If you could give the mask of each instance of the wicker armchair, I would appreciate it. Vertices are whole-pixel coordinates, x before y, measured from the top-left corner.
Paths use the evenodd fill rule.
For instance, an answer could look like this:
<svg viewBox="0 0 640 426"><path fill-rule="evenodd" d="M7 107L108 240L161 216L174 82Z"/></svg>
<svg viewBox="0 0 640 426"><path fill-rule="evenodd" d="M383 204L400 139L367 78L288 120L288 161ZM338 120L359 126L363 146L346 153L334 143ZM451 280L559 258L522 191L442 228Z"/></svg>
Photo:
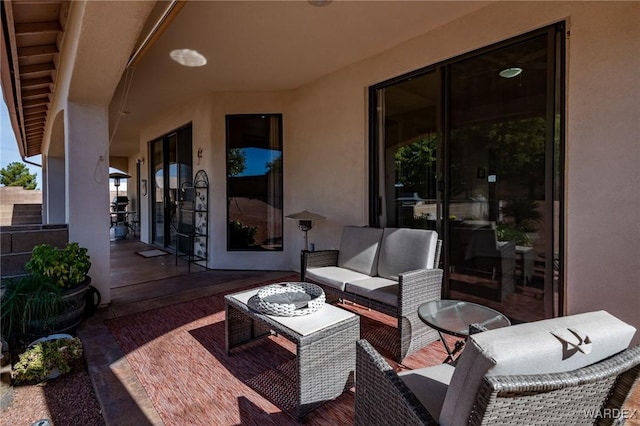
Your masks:
<svg viewBox="0 0 640 426"><path fill-rule="evenodd" d="M382 356L365 339L357 342L355 421L356 425L500 425L549 425L624 424L626 419L640 416L626 401L634 386L640 385L640 345L629 349L624 349L591 364L588 354L578 353L577 360L589 364L571 370L533 374L494 375L477 371L463 372L465 383L457 390L451 374L443 373L448 367L456 376L465 351L455 368L446 364L419 370L436 370L427 372L416 370L397 374ZM618 344L611 344L612 340L602 342L595 357L624 346L628 335L627 330L623 330L624 338L617 338ZM454 397L452 407L446 408L448 392L461 392L469 401L469 407ZM425 378L431 375L431 384L416 386L415 377ZM477 387L467 382L475 377L480 380ZM466 360L479 354L474 351ZM482 333L490 336L495 330Z"/></svg>
<svg viewBox="0 0 640 426"><path fill-rule="evenodd" d="M396 257L402 264L402 257L409 258L411 249L399 246L411 241L413 236L417 241L431 231L408 229L395 229L387 228L383 229L350 227L345 227L341 244L341 250L324 250L313 252L303 252L302 265L302 280L319 284L324 290L328 300L335 299L346 300L396 318L398 330L395 341L389 343L390 347L383 348L394 354L394 358L400 362L408 355L424 347L439 338L437 332L420 320L417 313L419 304L441 298L441 291L443 272L438 266L442 242L434 237L429 269L425 269L427 265L425 260L420 260L424 264L419 266L408 261L414 269L400 273L390 281L377 275L378 252L371 254L373 265L367 263L366 268L370 276L348 269L360 253L360 249L353 247L353 240L358 238L361 233L375 234L378 230L381 239L380 246L380 262L384 263L385 257ZM355 256L347 256L346 267L341 267L353 280L345 279L341 286L331 285L326 281L319 278L319 272L324 268L337 268L340 264L340 256L344 254L343 245L350 244ZM393 249L385 252L384 244L392 245ZM368 241L364 245L369 249L376 246ZM393 245L394 240L399 245ZM389 283L379 284L385 281Z"/></svg>

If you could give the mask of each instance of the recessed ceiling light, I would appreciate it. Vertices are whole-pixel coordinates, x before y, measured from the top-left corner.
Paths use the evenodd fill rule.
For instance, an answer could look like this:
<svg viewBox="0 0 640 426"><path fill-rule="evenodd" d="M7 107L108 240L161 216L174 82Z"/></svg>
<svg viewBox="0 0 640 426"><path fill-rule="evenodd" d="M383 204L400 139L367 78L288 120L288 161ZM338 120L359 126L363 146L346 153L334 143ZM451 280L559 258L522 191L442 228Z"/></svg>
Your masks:
<svg viewBox="0 0 640 426"><path fill-rule="evenodd" d="M308 0L308 4L309 3L314 6L320 7L329 5L332 1L333 0Z"/></svg>
<svg viewBox="0 0 640 426"><path fill-rule="evenodd" d="M499 72L499 76L503 77L504 78L512 78L517 76L522 73L523 69L518 67L511 67L513 68L508 68L504 69Z"/></svg>
<svg viewBox="0 0 640 426"><path fill-rule="evenodd" d="M189 67L198 67L203 66L207 63L207 59L203 55L198 52L194 50L188 49L177 49L170 52L170 56L173 60L181 65Z"/></svg>

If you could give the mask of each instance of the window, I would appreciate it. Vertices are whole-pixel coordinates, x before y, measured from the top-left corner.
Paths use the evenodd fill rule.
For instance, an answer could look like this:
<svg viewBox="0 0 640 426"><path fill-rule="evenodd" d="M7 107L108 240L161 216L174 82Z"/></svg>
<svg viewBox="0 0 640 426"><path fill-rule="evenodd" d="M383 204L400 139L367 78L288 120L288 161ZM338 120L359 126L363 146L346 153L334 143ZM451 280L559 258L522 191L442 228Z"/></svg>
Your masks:
<svg viewBox="0 0 640 426"><path fill-rule="evenodd" d="M227 115L226 120L227 142L227 210L228 223L227 250L278 251L283 249L282 202L282 114L261 114L259 115Z"/></svg>

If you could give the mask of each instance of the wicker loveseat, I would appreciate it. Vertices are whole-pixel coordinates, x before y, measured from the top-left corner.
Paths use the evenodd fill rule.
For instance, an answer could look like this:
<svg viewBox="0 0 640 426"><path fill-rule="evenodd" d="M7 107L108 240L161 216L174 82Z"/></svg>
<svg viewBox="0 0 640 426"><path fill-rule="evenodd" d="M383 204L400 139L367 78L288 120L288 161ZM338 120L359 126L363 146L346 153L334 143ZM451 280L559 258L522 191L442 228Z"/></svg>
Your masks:
<svg viewBox="0 0 640 426"><path fill-rule="evenodd" d="M344 226L339 250L325 250L303 253L302 280L315 283L323 287L328 299L335 298L347 300L397 318L398 322L397 338L392 347L384 348L393 352L396 359L400 362L409 354L438 339L437 332L422 322L417 315L418 306L427 301L440 299L443 273L437 266L439 261L441 242L434 231L400 228L377 228Z"/></svg>
<svg viewBox="0 0 640 426"><path fill-rule="evenodd" d="M397 374L380 354L365 340L357 342L355 425L361 425L490 425L549 425L623 424L623 418L637 415L624 401L640 378L640 346L627 349L636 329L604 311L588 313L523 324L479 333L470 337L455 367L445 364L404 372Z"/></svg>

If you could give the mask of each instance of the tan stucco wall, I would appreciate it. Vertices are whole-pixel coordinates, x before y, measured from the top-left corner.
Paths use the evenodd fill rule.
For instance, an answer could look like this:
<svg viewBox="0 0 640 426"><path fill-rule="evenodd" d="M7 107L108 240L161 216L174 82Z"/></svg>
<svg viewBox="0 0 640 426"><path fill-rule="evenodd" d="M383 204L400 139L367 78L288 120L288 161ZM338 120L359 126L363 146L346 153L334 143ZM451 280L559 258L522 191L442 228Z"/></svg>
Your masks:
<svg viewBox="0 0 640 426"><path fill-rule="evenodd" d="M41 210L43 195L42 190L26 190L21 187L10 187L4 186L0 188L0 226L4 226L22 223L42 223ZM20 218L16 218L16 213L20 213L24 214L27 210L31 216L25 221L21 221ZM24 205L16 208L15 205Z"/></svg>
<svg viewBox="0 0 640 426"><path fill-rule="evenodd" d="M569 84L567 102L569 116L567 130L568 140L567 159L567 293L568 311L572 313L600 309L605 309L630 322L640 329L640 225L637 220L640 215L640 3L636 2L617 6L586 2L572 19L569 58ZM636 333L635 343L640 342L640 333Z"/></svg>
<svg viewBox="0 0 640 426"><path fill-rule="evenodd" d="M206 171L210 182L209 195L210 222L209 227L209 268L220 268L286 270L291 269L288 252L265 253L261 252L227 252L226 247L226 205L226 163L225 114L271 113L283 113L282 94L273 92L263 93L214 93L203 96L186 105L179 106L160 117L141 134L139 156L147 156L148 142L190 122L192 123L193 173L201 169ZM150 241L150 225L144 221L141 231L141 240ZM149 195L142 200L142 219L149 216ZM147 176L148 163L144 165L140 178L149 180L149 190L152 189L153 180ZM196 153L200 147L203 151L203 157L199 162ZM285 138L288 120L284 118ZM286 150L284 156L286 162L287 155Z"/></svg>
<svg viewBox="0 0 640 426"><path fill-rule="evenodd" d="M416 69L565 19L571 35L567 43L567 88L566 241L567 314L605 309L640 328L639 260L637 255L640 226L634 223L640 209L640 145L637 140L639 134L640 88L638 77L640 69L640 2L498 2L478 12L290 92L267 94L214 94L169 112L147 128L140 139L141 154L146 152L146 142L190 121L194 131L194 154L200 146L205 151L201 167L207 171L211 182L211 235L225 235L224 114L255 112L284 112L285 215L305 208L326 216L308 235L317 247L334 247L338 245L341 225L363 225L367 223L368 181L367 88L371 85ZM285 251L277 253L226 253L223 238L211 238L211 267L271 269L297 269L302 238L294 223L285 220Z"/></svg>
<svg viewBox="0 0 640 426"><path fill-rule="evenodd" d="M366 86L436 62L565 19L570 35L567 45L567 117L566 252L567 314L605 309L640 328L640 261L638 257L640 227L633 218L640 213L640 144L638 140L640 121L640 86L638 82L640 67L640 3L592 2L500 3L332 75L293 93L287 106L292 128L288 153L298 161L287 162L287 173L293 176L310 176L304 179L288 179L289 203L296 207L310 206L330 219L311 231L311 238L324 247L338 245L340 224L366 224L367 182L367 133Z"/></svg>

